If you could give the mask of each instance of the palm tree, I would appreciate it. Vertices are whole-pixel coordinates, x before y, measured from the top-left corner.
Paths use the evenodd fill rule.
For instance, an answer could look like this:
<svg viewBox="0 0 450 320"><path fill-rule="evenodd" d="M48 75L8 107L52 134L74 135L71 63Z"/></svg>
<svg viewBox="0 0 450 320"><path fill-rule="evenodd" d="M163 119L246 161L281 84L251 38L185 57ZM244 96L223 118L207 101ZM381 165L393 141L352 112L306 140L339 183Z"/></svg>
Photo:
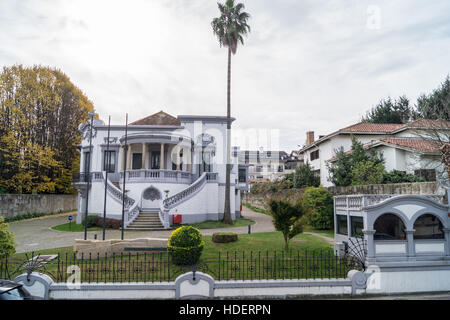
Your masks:
<svg viewBox="0 0 450 320"><path fill-rule="evenodd" d="M234 0L226 0L224 4L218 3L218 7L220 12L220 17L214 18L211 24L215 35L217 36L220 46L228 47L228 65L227 88L227 129L226 154L227 154L226 167L225 207L223 221L223 223L232 224L230 205L230 175L231 171L230 154L231 132L231 116L230 93L231 71L231 54L236 54L238 43L244 44L243 36L248 34L250 31L250 27L247 23L247 21L250 17L250 15L242 10L244 9L244 4L240 3L235 4Z"/></svg>

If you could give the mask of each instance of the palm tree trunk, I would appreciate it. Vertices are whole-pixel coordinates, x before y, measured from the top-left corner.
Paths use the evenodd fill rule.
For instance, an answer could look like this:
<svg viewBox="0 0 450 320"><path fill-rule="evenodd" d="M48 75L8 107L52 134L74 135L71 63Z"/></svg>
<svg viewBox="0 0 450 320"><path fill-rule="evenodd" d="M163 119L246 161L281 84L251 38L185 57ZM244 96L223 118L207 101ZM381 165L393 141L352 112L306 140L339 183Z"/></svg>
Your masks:
<svg viewBox="0 0 450 320"><path fill-rule="evenodd" d="M232 224L230 202L230 176L231 172L230 155L231 147L230 149L231 139L231 115L230 94L231 72L231 50L229 46L228 51L228 64L227 87L227 123L226 158L226 174L225 197L225 203L224 210L223 223Z"/></svg>

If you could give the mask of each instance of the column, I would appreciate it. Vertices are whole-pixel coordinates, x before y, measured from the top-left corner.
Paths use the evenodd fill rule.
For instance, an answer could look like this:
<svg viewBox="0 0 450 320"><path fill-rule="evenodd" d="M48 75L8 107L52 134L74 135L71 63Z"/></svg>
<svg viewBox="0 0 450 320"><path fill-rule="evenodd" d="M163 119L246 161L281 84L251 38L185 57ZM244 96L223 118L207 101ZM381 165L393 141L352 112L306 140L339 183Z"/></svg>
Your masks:
<svg viewBox="0 0 450 320"><path fill-rule="evenodd" d="M186 154L185 159L186 159L185 161L186 167L186 171L192 173L192 165L193 161L192 160L192 156L191 147L187 147L185 150Z"/></svg>
<svg viewBox="0 0 450 320"><path fill-rule="evenodd" d="M165 165L164 152L164 143L161 143L160 152L160 169L165 169Z"/></svg>
<svg viewBox="0 0 450 320"><path fill-rule="evenodd" d="M130 170L131 168L131 143L129 146L128 144L127 160L127 170Z"/></svg>
<svg viewBox="0 0 450 320"><path fill-rule="evenodd" d="M413 229L410 230L406 229L405 231L407 239L407 254L408 260L416 261L414 260L416 260L415 255L416 257L415 249L414 238L414 234L415 230Z"/></svg>
<svg viewBox="0 0 450 320"><path fill-rule="evenodd" d="M147 147L146 143L142 143L142 168L140 169L146 169L147 167L146 163L147 161Z"/></svg>
<svg viewBox="0 0 450 320"><path fill-rule="evenodd" d="M442 231L444 232L445 236L445 242L444 246L445 250L445 254L446 256L450 256L450 228L443 228Z"/></svg>
<svg viewBox="0 0 450 320"><path fill-rule="evenodd" d="M366 235L367 239L367 257L368 259L373 261L375 258L376 253L375 250L374 235L376 231L374 230L363 230L363 233Z"/></svg>

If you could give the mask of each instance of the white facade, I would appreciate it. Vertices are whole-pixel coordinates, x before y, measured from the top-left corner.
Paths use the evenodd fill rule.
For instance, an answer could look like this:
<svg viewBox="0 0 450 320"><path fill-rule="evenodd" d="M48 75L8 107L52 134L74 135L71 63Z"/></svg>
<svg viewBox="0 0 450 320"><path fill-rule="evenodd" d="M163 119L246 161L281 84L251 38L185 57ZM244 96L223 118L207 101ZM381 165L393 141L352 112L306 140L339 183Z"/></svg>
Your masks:
<svg viewBox="0 0 450 320"><path fill-rule="evenodd" d="M181 215L183 224L208 220L218 220L223 217L225 200L226 166L226 117L200 116L183 116L173 117L163 112L137 121L127 126L127 135L125 126L110 126L110 136L108 145L108 126L98 119L93 121L91 142L90 135L91 129L89 121L79 127L84 137L81 144L80 176L73 180L79 192L79 201L77 223L81 223L82 218L88 213L103 216L105 209L105 184L106 186L106 217L121 220L123 214L126 228L144 211L157 213L163 226L167 229L173 222L173 215ZM237 184L238 159L231 154L230 197L231 216L233 220L240 215L240 196ZM123 200L124 182L126 192ZM105 158L112 160L109 164Z"/></svg>
<svg viewBox="0 0 450 320"><path fill-rule="evenodd" d="M439 152L429 150L425 151L396 143L396 139L399 140L403 139L411 141L415 139L420 140L424 138L419 135L417 126L401 125L392 125L380 124L378 129L376 124L370 124L375 129L372 131L366 129L362 123L355 125L339 130L326 136L321 137L315 141L313 137L308 145L302 148L299 152L303 157L305 163L308 162L314 171L320 174L320 182L323 186L328 187L334 185L329 180L329 172L327 165L335 156L338 149L342 147L346 153L351 150L352 143L351 138L352 135L368 149L374 149L378 152L382 153L385 161L385 167L386 171L398 170L413 174L415 170L421 170L426 169L433 170L440 166ZM450 131L450 125L444 126L445 135L448 136ZM423 132L429 130L435 130L435 128L430 128L424 127L419 129ZM421 123L417 121L412 123ZM389 142L385 140L394 140Z"/></svg>

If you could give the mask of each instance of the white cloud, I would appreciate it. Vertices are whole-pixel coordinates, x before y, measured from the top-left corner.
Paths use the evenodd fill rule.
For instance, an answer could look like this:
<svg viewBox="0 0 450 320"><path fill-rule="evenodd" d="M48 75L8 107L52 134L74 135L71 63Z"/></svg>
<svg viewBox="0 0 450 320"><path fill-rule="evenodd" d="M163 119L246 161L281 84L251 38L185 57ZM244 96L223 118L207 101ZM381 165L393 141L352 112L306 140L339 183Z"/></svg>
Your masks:
<svg viewBox="0 0 450 320"><path fill-rule="evenodd" d="M245 44L232 59L232 115L236 117L235 128L280 129L280 147L289 151L305 141L305 131L314 130L316 135L326 134L355 122L382 98L406 94L413 102L420 93L428 92L439 85L450 71L449 48L450 23L447 14L450 9L449 1L342 1L246 0L246 9L252 16L250 23L252 30ZM201 114L222 115L226 114L226 50L219 47L210 27L211 19L218 15L216 1L204 0L103 1L97 0L48 1L32 0L2 0L0 4L0 65L5 66L17 63L26 65L39 64L57 67L70 76L73 82L88 95L103 119L111 114L113 123L123 123L127 111L131 122L161 109L172 114ZM380 7L380 29L367 29L367 8L374 5Z"/></svg>

